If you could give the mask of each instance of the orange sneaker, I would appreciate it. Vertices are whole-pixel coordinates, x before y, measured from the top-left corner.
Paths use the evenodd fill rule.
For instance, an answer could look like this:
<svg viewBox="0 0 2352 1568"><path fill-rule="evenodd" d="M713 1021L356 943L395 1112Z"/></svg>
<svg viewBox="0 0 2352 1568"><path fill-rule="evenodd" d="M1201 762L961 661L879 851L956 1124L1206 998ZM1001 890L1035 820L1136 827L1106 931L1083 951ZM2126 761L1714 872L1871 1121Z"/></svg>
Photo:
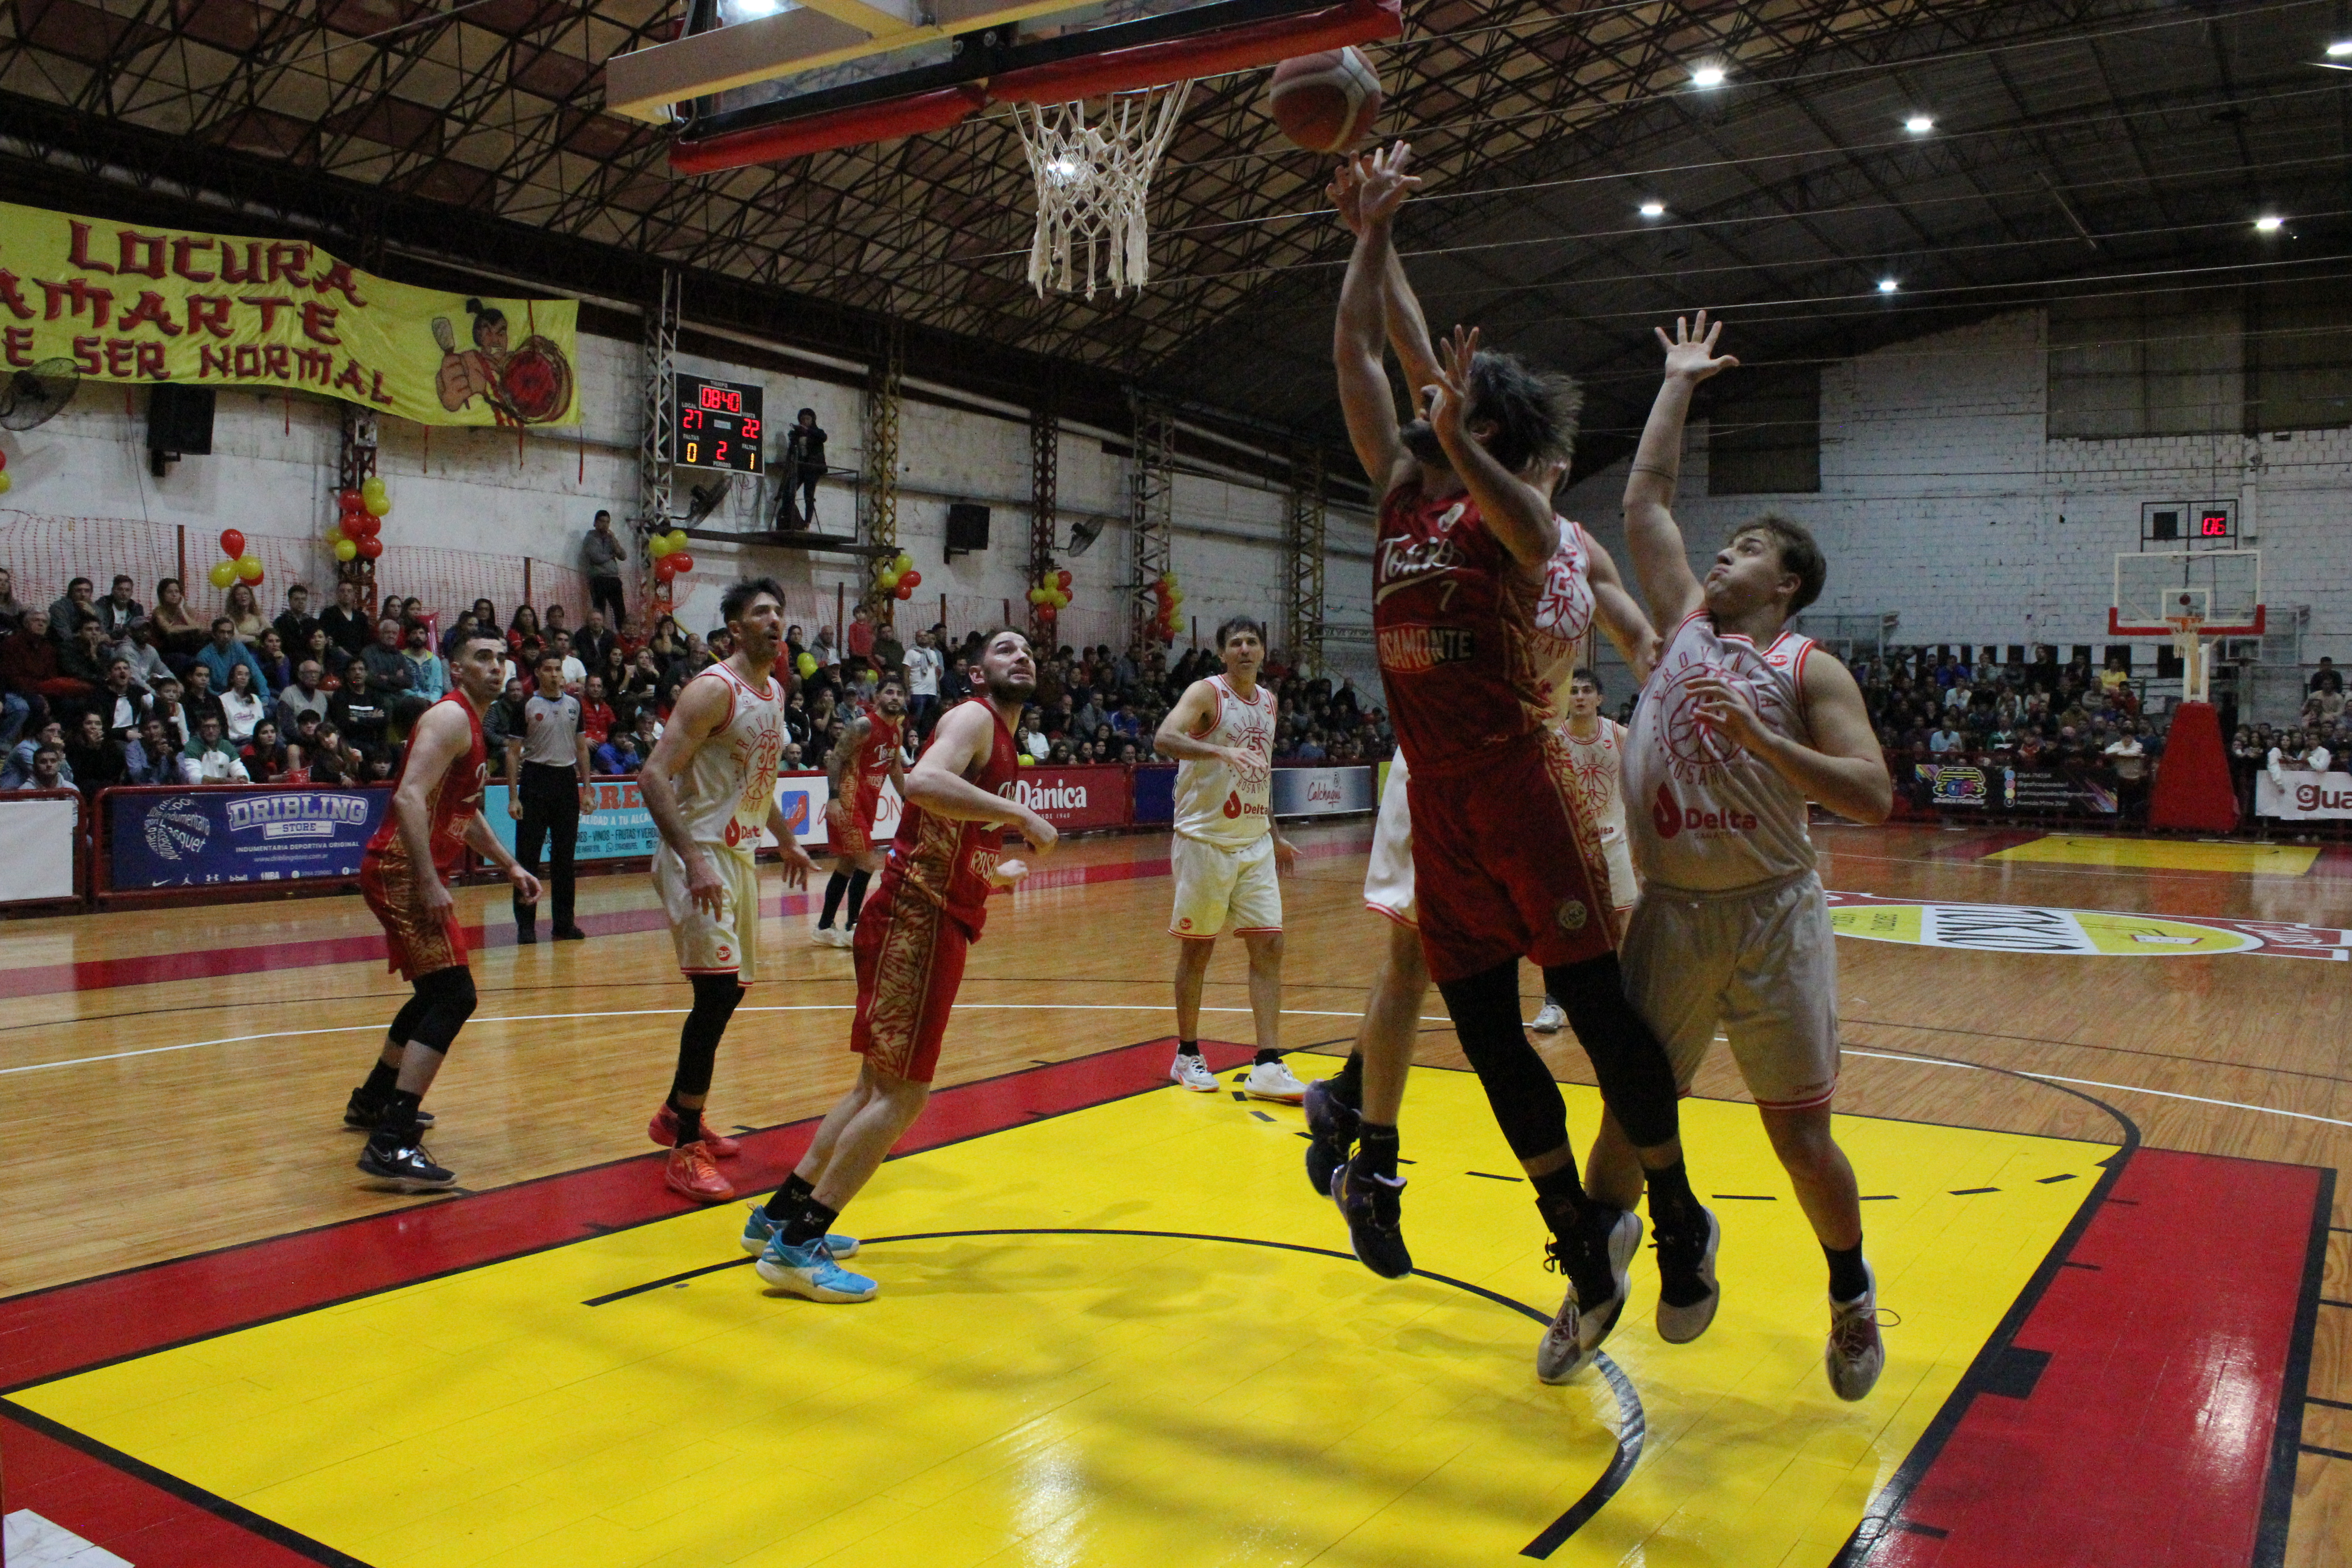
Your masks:
<svg viewBox="0 0 2352 1568"><path fill-rule="evenodd" d="M738 1194L710 1159L703 1143L695 1142L673 1148L667 1163L665 1184L670 1190L705 1204L731 1200Z"/></svg>
<svg viewBox="0 0 2352 1568"><path fill-rule="evenodd" d="M647 1126L648 1138L656 1144L665 1147L675 1147L677 1124L675 1110L665 1100ZM734 1158L741 1152L740 1141L715 1132L706 1112L703 1121L702 1145L711 1157L721 1159Z"/></svg>

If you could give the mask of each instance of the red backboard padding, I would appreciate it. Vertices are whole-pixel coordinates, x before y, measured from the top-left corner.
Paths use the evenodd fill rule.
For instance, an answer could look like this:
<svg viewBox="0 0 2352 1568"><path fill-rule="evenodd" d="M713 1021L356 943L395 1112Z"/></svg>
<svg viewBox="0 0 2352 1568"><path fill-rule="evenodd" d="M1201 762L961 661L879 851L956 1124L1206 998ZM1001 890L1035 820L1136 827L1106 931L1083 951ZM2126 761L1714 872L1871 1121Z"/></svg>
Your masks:
<svg viewBox="0 0 2352 1568"><path fill-rule="evenodd" d="M2229 832L2238 825L2239 813L2217 711L2210 703L2184 702L2176 707L2163 755L2158 761L2149 809L2149 826Z"/></svg>

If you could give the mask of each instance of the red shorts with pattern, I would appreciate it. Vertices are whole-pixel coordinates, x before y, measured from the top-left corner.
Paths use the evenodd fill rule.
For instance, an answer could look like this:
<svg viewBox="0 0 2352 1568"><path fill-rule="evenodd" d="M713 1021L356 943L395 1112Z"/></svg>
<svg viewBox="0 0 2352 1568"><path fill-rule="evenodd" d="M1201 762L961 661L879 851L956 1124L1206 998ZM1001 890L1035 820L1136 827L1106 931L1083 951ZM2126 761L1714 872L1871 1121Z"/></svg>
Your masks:
<svg viewBox="0 0 2352 1568"><path fill-rule="evenodd" d="M858 989L851 1047L877 1068L896 1077L927 1084L933 1079L946 1026L964 969L971 935L963 925L887 868L868 900L856 930L853 952Z"/></svg>
<svg viewBox="0 0 2352 1568"><path fill-rule="evenodd" d="M364 903L383 926L389 967L411 982L440 970L467 964L467 950L455 903L436 915L422 910L406 855L381 855L372 852L363 855L359 879Z"/></svg>
<svg viewBox="0 0 2352 1568"><path fill-rule="evenodd" d="M845 799L847 819L828 847L835 854L852 856L867 854L874 849L873 830L880 802L879 788L867 788L861 782Z"/></svg>
<svg viewBox="0 0 2352 1568"><path fill-rule="evenodd" d="M1606 864L1597 830L1585 817L1566 745L1547 731L1478 754L1469 766L1411 771L1408 783L1418 924L1431 976L1437 983L1463 979L1523 957L1541 966L1574 963L1603 956L1616 948L1618 934Z"/></svg>

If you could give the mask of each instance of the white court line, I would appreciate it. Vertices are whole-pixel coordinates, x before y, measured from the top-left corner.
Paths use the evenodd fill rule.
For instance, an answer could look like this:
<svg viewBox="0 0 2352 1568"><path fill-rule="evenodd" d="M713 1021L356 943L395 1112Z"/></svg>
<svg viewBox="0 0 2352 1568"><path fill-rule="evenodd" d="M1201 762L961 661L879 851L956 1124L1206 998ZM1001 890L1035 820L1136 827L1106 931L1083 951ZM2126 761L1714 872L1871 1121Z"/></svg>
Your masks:
<svg viewBox="0 0 2352 1568"><path fill-rule="evenodd" d="M2007 1069L2021 1076L2055 1082L2175 1100L2318 1122L2341 1127L2352 1127L2352 1121L2273 1108L2104 1081L2084 1079L2021 1069ZM1934 1066L1960 1068L1971 1070L1995 1070L1974 1064L1905 1056L1845 1047L1845 1054Z"/></svg>
<svg viewBox="0 0 2352 1568"><path fill-rule="evenodd" d="M383 1025L371 1024L253 1034L0 1068L0 1077L240 1043L352 1032L383 1032ZM684 1016L689 1009L682 1007L492 1017L468 1020L470 1025L651 1016ZM1164 1004L1106 1005L1049 1004L959 1004L956 1011L1021 1010L1167 1011ZM855 1011L855 1003L779 1005L739 1006L738 1013L778 1013L816 1011ZM1359 1018L1361 1013L1284 1009L1283 1016ZM1247 1015L1252 1011L1245 1007L1202 1006L1201 1012ZM1423 1017L1423 1022L1445 1023L1445 1018Z"/></svg>

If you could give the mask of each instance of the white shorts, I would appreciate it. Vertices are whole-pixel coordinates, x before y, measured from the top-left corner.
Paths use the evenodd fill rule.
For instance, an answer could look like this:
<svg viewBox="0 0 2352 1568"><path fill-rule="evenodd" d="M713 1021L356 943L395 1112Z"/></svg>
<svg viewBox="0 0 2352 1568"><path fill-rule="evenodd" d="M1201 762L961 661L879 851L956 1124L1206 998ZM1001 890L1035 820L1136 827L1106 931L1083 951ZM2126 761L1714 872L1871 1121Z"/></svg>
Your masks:
<svg viewBox="0 0 2352 1568"><path fill-rule="evenodd" d="M1628 839L1622 832L1612 838L1603 838L1602 845L1610 880L1612 903L1622 917L1627 914L1637 902L1640 884L1633 865ZM1622 919L1620 924L1622 930L1625 922Z"/></svg>
<svg viewBox="0 0 2352 1568"><path fill-rule="evenodd" d="M1721 1024L1748 1089L1760 1108L1795 1110L1830 1103L1840 1066L1834 939L1819 879L1809 873L1758 889L1714 897L1653 886L1644 889L1619 952L1628 997L1654 1031L1671 1059L1678 1089L1686 1092Z"/></svg>
<svg viewBox="0 0 2352 1568"><path fill-rule="evenodd" d="M1412 852L1412 826L1407 793L1407 766L1400 750L1391 763L1381 795L1364 887L1365 907L1406 927L1417 927L1414 877Z"/></svg>
<svg viewBox="0 0 2352 1568"><path fill-rule="evenodd" d="M1244 848L1231 849L1177 835L1171 851L1175 896L1170 928L1171 934L1187 939L1212 939L1229 927L1236 935L1280 931L1283 913L1271 832Z"/></svg>
<svg viewBox="0 0 2352 1568"><path fill-rule="evenodd" d="M756 866L751 855L721 844L705 843L699 846L720 880L724 893L721 910L716 917L694 903L688 894L685 866L666 845L653 858L653 879L672 933L680 971L687 974L735 973L746 986L754 981L758 943L759 893Z"/></svg>

